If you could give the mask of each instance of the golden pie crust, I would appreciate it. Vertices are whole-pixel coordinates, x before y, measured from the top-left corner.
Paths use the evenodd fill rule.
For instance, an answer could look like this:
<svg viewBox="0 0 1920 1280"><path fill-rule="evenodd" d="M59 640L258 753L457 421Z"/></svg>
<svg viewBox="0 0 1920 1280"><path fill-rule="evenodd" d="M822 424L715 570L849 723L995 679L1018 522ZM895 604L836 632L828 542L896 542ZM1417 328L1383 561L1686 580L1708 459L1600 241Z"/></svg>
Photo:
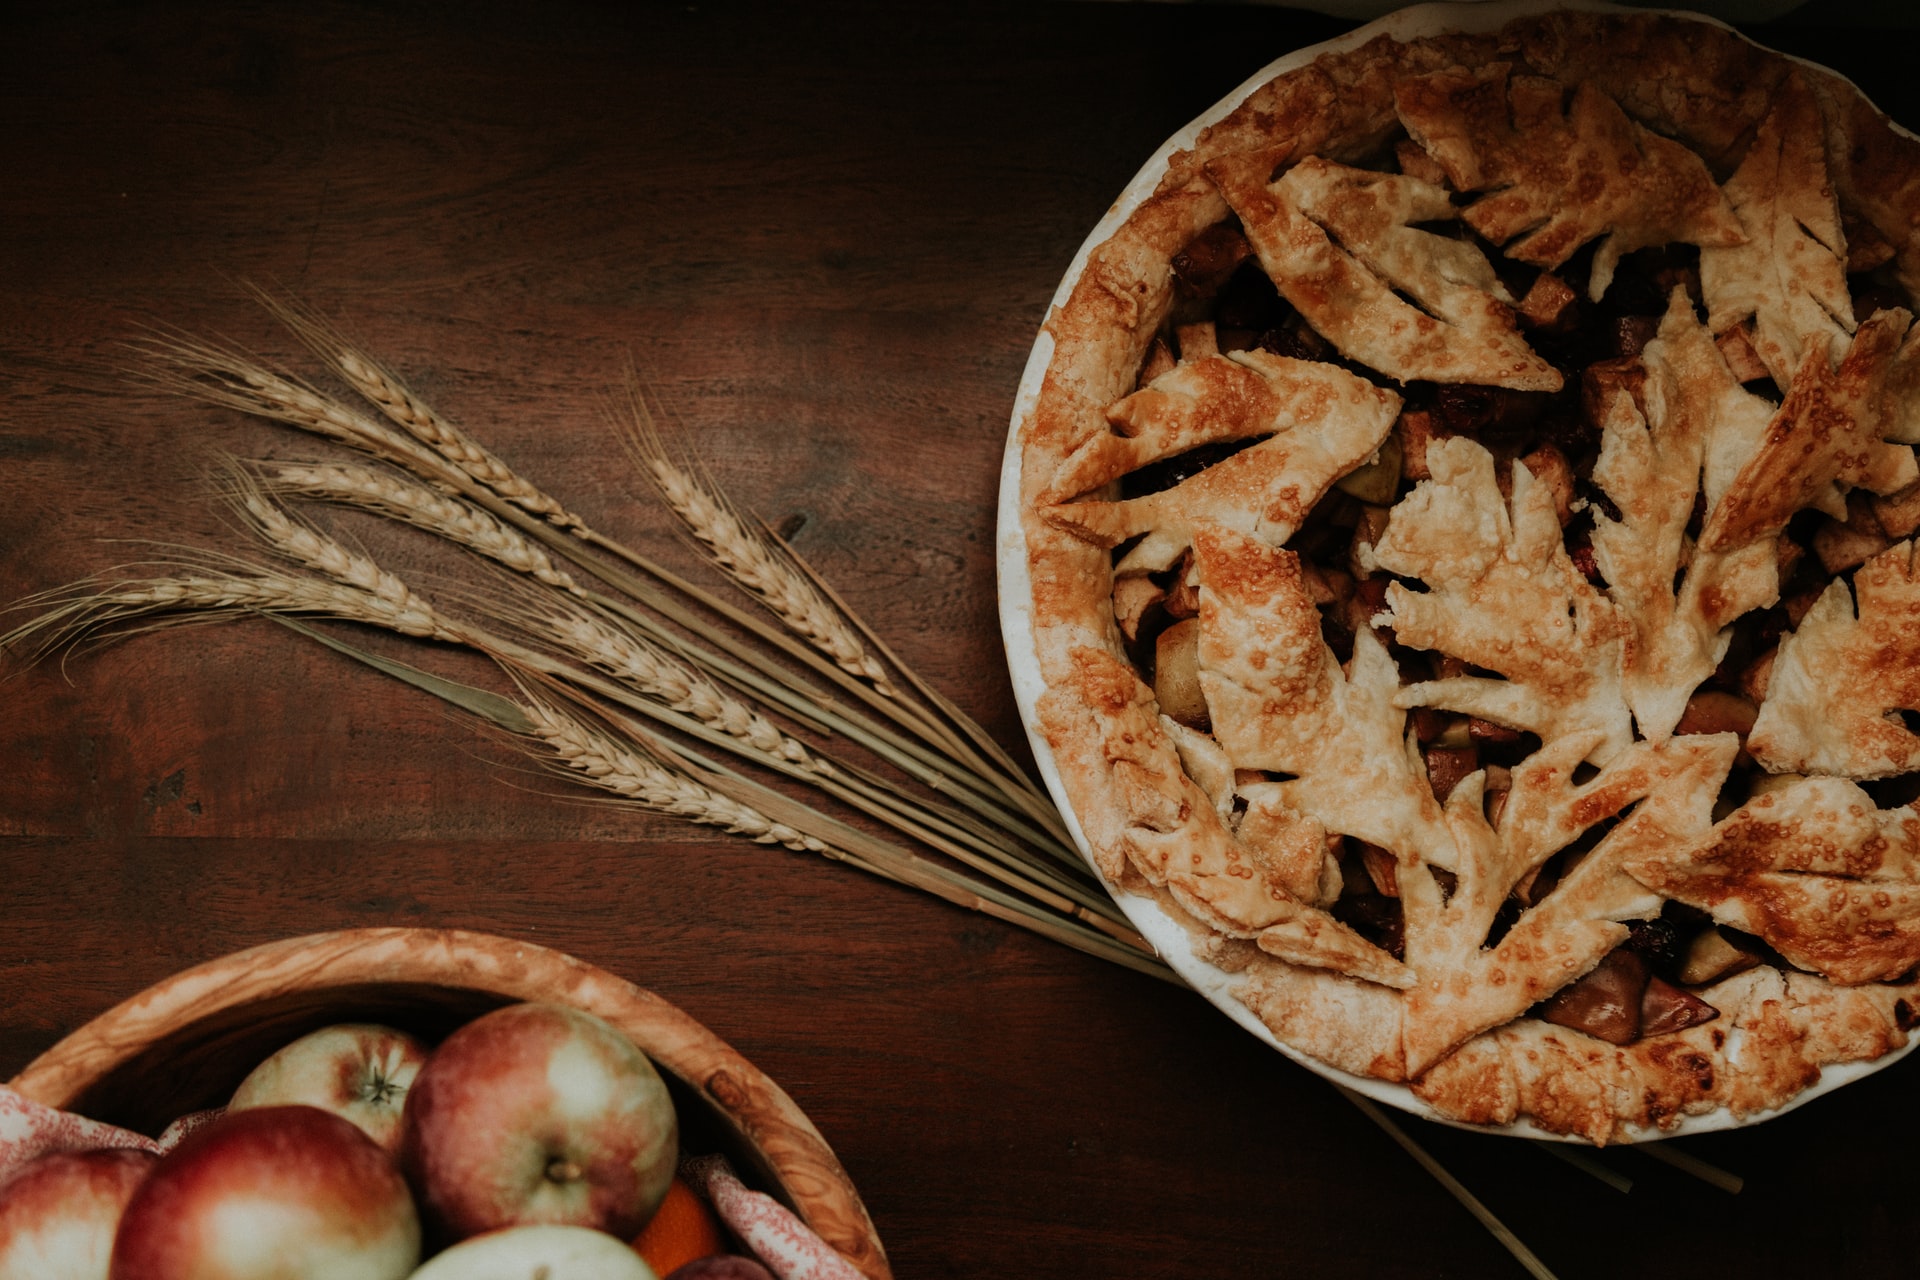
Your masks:
<svg viewBox="0 0 1920 1280"><path fill-rule="evenodd" d="M1546 13L1488 33L1370 41L1274 78L1169 160L1160 185L1100 244L1046 324L1052 353L1015 445L1043 735L1099 872L1116 893L1146 895L1189 927L1197 954L1234 977L1236 998L1287 1045L1342 1071L1403 1084L1442 1117L1485 1126L1519 1121L1598 1142L1633 1139L1722 1108L1739 1119L1783 1106L1833 1064L1875 1059L1905 1045L1920 999L1920 812L1881 808L1855 783L1920 769L1920 740L1887 710L1920 703L1920 576L1904 540L1831 585L1783 644L1752 735L1674 732L1691 692L1714 671L1728 623L1779 598L1775 540L1795 511L1908 500L1920 423L1908 313L1895 307L1855 323L1845 275L1849 254L1877 257L1910 300L1920 293L1920 149L1843 82L1704 22L1640 13ZM1286 543L1333 482L1376 457L1414 380L1546 391L1563 380L1515 322L1516 300L1452 220L1514 260L1550 270L1595 241L1588 289L1600 298L1621 257L1648 246L1697 245L1703 305L1677 294L1642 357L1639 389L1609 402L1594 480L1614 502L1593 524L1601 587L1568 560L1551 486L1517 466L1503 487L1487 449L1463 436L1434 443L1423 482L1396 504L1367 566L1395 576L1381 615L1403 645L1446 652L1480 672L1406 684L1369 626L1344 664L1323 643L1307 569ZM1718 1018L1618 1046L1529 1014L1672 900L1763 938L1789 963L1752 967L1697 990ZM1173 259L1203 231L1235 218L1274 287L1345 361L1192 347L1170 368L1163 341L1177 298ZM1187 565L1199 588L1199 668L1211 732L1168 719L1127 655L1114 581ZM1513 769L1505 806L1489 819L1483 773L1436 799L1405 720L1428 705L1537 733L1543 745ZM1405 955L1393 955L1327 912L1340 887L1338 836L1390 852L1405 916ZM1489 928L1513 886L1598 822L1613 825L1564 879L1489 945ZM1122 476L1196 444L1258 442L1182 483L1140 497L1118 493ZM1743 749L1771 773L1808 775L1715 818L1715 797ZM1779 408L1741 387L1715 340L1737 327L1780 388ZM1400 173L1376 167L1398 142Z"/></svg>

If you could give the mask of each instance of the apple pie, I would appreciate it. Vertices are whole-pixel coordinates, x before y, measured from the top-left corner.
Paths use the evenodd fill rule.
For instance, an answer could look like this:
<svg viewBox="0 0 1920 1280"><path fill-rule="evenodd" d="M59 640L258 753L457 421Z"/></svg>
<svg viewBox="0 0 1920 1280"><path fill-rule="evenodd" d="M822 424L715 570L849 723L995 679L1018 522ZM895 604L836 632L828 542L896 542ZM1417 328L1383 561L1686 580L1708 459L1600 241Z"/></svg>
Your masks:
<svg viewBox="0 0 1920 1280"><path fill-rule="evenodd" d="M1713 1111L1738 1119L1780 1108L1837 1064L1876 1060L1904 1046L1920 1014L1920 468L1920 344L1910 311L1920 283L1920 149L1843 81L1702 22L1654 14L1553 12L1487 31L1351 43L1258 86L1168 158L1156 186L1112 218L1048 318L1013 443L1017 548L1031 583L1030 642L1043 688L1031 710L1099 872L1116 895L1155 901L1277 1040L1333 1069L1400 1084L1440 1117L1616 1141L1650 1136Z"/></svg>

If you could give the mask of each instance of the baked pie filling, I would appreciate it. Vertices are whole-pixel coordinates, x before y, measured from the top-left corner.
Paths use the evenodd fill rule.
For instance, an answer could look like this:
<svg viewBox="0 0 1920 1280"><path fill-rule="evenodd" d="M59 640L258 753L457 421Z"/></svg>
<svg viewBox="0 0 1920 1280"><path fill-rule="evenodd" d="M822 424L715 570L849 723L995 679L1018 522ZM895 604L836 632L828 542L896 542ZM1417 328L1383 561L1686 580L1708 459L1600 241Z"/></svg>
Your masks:
<svg viewBox="0 0 1920 1280"><path fill-rule="evenodd" d="M1088 264L1048 324L1054 355L1018 447L1045 733L1102 875L1119 891L1157 896L1281 1041L1345 1071L1402 1082L1446 1117L1495 1125L1519 1118L1601 1142L1723 1107L1740 1116L1780 1106L1834 1063L1875 1058L1904 1044L1920 1007L1920 576L1913 557L1920 520L1920 342L1908 310L1920 284L1920 153L1841 80L1758 49L1721 28L1653 15L1551 14L1487 34L1372 42L1277 78L1204 133Z"/></svg>

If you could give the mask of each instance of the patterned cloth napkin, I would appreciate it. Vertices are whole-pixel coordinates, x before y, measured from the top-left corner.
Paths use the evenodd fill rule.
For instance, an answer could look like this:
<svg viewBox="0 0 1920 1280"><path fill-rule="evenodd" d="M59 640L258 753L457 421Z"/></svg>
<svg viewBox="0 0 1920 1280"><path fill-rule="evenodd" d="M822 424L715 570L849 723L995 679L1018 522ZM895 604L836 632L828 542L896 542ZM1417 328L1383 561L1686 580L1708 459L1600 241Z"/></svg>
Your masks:
<svg viewBox="0 0 1920 1280"><path fill-rule="evenodd" d="M189 1133L221 1114L223 1108L191 1113L175 1121L157 1139L43 1105L0 1085L0 1183L37 1156L54 1153L116 1148L131 1148L164 1155Z"/></svg>
<svg viewBox="0 0 1920 1280"><path fill-rule="evenodd" d="M707 1198L726 1225L781 1280L863 1280L860 1274L851 1264L773 1197L747 1188L739 1179L723 1155L694 1157L682 1163L680 1173L687 1183Z"/></svg>

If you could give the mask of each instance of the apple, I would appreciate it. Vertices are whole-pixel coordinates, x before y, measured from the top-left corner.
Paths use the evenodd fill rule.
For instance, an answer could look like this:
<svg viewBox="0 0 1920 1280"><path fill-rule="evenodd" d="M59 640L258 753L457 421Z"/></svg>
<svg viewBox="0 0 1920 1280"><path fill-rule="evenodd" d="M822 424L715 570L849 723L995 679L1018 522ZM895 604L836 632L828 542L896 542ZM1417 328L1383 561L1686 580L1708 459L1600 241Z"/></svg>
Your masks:
<svg viewBox="0 0 1920 1280"><path fill-rule="evenodd" d="M0 1276L8 1280L105 1280L117 1226L127 1203L159 1158L141 1150L112 1149L44 1155L26 1164L0 1186Z"/></svg>
<svg viewBox="0 0 1920 1280"><path fill-rule="evenodd" d="M541 1280L547 1276L567 1280L658 1280L655 1272L629 1247L605 1233L582 1227L554 1225L525 1225L481 1234L443 1251L415 1272L409 1280Z"/></svg>
<svg viewBox="0 0 1920 1280"><path fill-rule="evenodd" d="M232 1112L194 1132L158 1163L127 1204L114 1244L109 1280L403 1280L419 1261L420 1223L409 1190L389 1154L347 1119L311 1106L277 1106Z"/></svg>
<svg viewBox="0 0 1920 1280"><path fill-rule="evenodd" d="M429 1052L424 1044L404 1032L372 1024L345 1024L323 1028L290 1043L258 1065L242 1082L229 1102L229 1111L288 1104L310 1105L342 1115L391 1153L398 1148L405 1096Z"/></svg>
<svg viewBox="0 0 1920 1280"><path fill-rule="evenodd" d="M629 1239L644 1225L666 1194L677 1159L677 1120L665 1084L648 1060L621 1032L597 1017L568 1007L534 1003L507 1006L462 1026L432 1054L408 1095L401 1159L431 1225L452 1241L506 1227L543 1223L590 1227Z"/></svg>

